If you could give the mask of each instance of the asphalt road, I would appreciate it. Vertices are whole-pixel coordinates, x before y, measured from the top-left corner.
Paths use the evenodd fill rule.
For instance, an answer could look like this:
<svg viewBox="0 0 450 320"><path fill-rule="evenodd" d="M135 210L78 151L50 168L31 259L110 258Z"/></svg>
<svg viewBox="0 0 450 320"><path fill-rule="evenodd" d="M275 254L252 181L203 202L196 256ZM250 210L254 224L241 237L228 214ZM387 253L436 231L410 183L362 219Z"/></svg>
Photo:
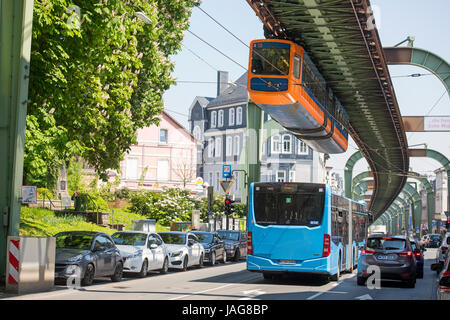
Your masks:
<svg viewBox="0 0 450 320"><path fill-rule="evenodd" d="M148 277L141 279L134 277L127 277L121 282L113 283L108 279L97 279L92 286L76 289L69 289L61 285L56 286L53 291L43 293L20 295L0 295L0 299L53 300L238 300L383 300L434 300L434 290L436 283L436 273L429 269L434 260L436 249L428 249L425 253L426 263L424 269L424 279L417 279L415 288L406 288L402 283L382 281L379 289L371 289L356 284L356 272L343 274L338 282L330 282L309 277L290 276L277 280L268 281L263 279L261 274L247 271L245 261L239 262L229 262L225 265L207 266L200 269L192 268L185 272L174 271L164 275L157 273L150 273Z"/></svg>

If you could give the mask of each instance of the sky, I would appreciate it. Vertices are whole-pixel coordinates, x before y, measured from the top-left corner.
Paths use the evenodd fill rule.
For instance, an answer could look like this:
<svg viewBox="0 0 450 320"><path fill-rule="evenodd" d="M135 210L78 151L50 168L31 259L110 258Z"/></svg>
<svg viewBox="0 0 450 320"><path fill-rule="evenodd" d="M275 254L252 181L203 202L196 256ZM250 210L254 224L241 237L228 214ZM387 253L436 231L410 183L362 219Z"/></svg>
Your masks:
<svg viewBox="0 0 450 320"><path fill-rule="evenodd" d="M216 97L216 82L218 70L229 72L230 81L235 81L247 70L249 46L251 40L264 38L262 23L245 0L203 0L200 7L234 35L230 34L198 8L193 9L189 30L185 34L182 50L170 58L176 63L173 74L178 84L173 86L163 95L166 111L188 129L188 110L196 96ZM436 54L448 62L450 58L450 27L448 20L450 13L450 0L433 0L429 1L415 0L372 0L371 4L373 8L380 37L383 46L393 46L411 36L415 36L414 47L425 49ZM450 116L450 98L443 85L435 76L427 75L416 77L406 77L412 74L430 74L426 69L410 66L389 66L395 92L399 106L402 115L433 116ZM418 133L407 132L408 146L427 144L428 148L441 152L450 159L450 132ZM347 152L332 156L326 163L343 176L345 162L357 149L355 142L350 140ZM413 171L431 175L440 165L437 161L427 158L410 158L410 166ZM355 167L355 174L368 169L367 161L360 160ZM199 40L196 35L209 43L212 47Z"/></svg>

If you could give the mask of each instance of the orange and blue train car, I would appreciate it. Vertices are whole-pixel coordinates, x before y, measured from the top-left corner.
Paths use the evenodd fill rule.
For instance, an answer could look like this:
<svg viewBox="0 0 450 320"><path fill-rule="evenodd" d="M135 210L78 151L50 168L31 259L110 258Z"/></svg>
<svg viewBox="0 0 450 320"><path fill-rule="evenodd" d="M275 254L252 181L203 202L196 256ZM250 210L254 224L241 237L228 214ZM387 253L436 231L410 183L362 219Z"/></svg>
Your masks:
<svg viewBox="0 0 450 320"><path fill-rule="evenodd" d="M247 85L250 99L286 129L294 133L296 137L302 140L313 149L319 152L332 154L346 152L348 145L348 116L339 101L335 96L318 70L302 47L292 41L279 39L263 39L251 41L248 79Z"/></svg>

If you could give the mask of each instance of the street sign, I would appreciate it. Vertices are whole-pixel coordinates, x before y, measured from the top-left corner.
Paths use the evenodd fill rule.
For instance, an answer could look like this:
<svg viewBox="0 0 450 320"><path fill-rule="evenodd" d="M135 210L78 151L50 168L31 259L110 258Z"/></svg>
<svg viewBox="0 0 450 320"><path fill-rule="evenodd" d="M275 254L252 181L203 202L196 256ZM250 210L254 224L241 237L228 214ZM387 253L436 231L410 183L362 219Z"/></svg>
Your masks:
<svg viewBox="0 0 450 320"><path fill-rule="evenodd" d="M203 183L204 182L202 177L197 177L195 181L196 184L198 185L202 185Z"/></svg>
<svg viewBox="0 0 450 320"><path fill-rule="evenodd" d="M225 179L231 179L232 177L231 169L231 165L223 165L222 170L222 177Z"/></svg>
<svg viewBox="0 0 450 320"><path fill-rule="evenodd" d="M37 203L37 186L22 186L21 191L22 189L22 204L33 204Z"/></svg>
<svg viewBox="0 0 450 320"><path fill-rule="evenodd" d="M219 181L222 188L225 193L227 194L232 185L233 185L234 181L235 180L221 180Z"/></svg>

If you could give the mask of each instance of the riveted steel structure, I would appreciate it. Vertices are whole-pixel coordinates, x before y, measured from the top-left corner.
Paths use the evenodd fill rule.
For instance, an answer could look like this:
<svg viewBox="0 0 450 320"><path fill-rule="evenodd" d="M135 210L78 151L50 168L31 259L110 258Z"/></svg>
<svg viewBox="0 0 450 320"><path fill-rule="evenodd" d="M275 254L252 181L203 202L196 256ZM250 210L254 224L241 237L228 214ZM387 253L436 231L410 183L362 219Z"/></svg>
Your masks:
<svg viewBox="0 0 450 320"><path fill-rule="evenodd" d="M380 41L368 0L351 0L347 1L323 0L246 0L263 22L266 37L289 39L299 44L306 50L332 90L345 108L350 120L349 132L369 164L374 176L374 190L369 205L376 219L390 206L405 185L409 164L406 138L400 113Z"/></svg>

